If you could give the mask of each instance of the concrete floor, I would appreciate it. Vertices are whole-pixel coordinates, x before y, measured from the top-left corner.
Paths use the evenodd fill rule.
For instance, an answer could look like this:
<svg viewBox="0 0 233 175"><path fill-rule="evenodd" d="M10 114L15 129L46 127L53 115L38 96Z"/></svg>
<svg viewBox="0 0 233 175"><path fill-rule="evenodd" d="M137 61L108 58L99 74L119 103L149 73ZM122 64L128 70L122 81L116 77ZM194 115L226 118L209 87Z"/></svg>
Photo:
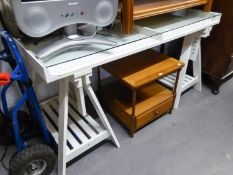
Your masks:
<svg viewBox="0 0 233 175"><path fill-rule="evenodd" d="M67 171L67 175L154 175L232 175L233 171L233 80L230 80L221 87L221 91L219 95L215 96L211 94L210 90L204 87L202 93L199 92L194 89L190 89L187 93L183 94L179 109L174 111L172 115L166 115L136 133L132 140L126 131L114 120L109 116L111 124L121 145L119 150L110 143L106 143L96 149L68 167ZM6 175L6 172L0 164L0 175ZM3 150L0 146L0 156ZM52 174L56 175L56 171ZM12 152L13 148L9 151Z"/></svg>

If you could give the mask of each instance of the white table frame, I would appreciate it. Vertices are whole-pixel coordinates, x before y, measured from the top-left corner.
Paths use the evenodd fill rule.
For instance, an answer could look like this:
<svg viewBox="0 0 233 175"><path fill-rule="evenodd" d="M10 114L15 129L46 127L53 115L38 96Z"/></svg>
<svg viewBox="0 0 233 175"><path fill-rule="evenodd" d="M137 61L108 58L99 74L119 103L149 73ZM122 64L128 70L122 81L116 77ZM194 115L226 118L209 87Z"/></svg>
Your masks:
<svg viewBox="0 0 233 175"><path fill-rule="evenodd" d="M67 129L67 124L69 127L68 112L68 85L71 77L75 80L72 82L76 84L77 90L76 96L80 103L77 108L80 114L81 114L85 117L86 112L83 93L83 87L93 103L108 134L104 138L104 139L110 136L114 143L119 147L119 144L111 128L90 84L90 73L93 68L104 64L142 51L147 49L152 48L176 39L183 37L185 37L180 60L186 64L186 67L182 70L178 84L176 101L175 106L177 109L179 102L181 93L187 88L195 84L197 89L201 91L201 71L200 42L201 38L206 33L208 34L212 27L220 22L221 15L207 19L166 32L158 36L150 37L124 45L108 50L111 54L103 52L88 56L84 58L71 61L51 67L46 67L29 51L20 43L18 41L18 45L24 55L26 60L45 81L47 83L59 81L59 120L58 124L59 128L59 134L55 132L54 137L58 139L59 146L58 159L58 175L65 175L66 165L67 162L94 145L88 145L85 149L78 150L73 154L67 155L66 142L68 132ZM199 78L184 88L183 84L186 74L186 70L188 62L190 59L194 61L194 75ZM145 28L140 28L137 32L146 33L149 31ZM49 123L48 127L52 127ZM46 104L46 101L42 106Z"/></svg>
<svg viewBox="0 0 233 175"><path fill-rule="evenodd" d="M208 27L202 31L191 34L187 36L185 36L182 48L180 59L185 65L183 69L182 69L180 73L180 77L177 85L176 98L175 102L174 107L176 110L179 106L180 98L182 93L192 86L199 91L203 90L202 89L202 81L201 60L201 38L205 38L209 36L212 29L212 27ZM172 88L174 87L176 75L172 74L168 76L161 79L160 82L161 82ZM187 75L186 73L188 64L190 60L193 61L193 76Z"/></svg>

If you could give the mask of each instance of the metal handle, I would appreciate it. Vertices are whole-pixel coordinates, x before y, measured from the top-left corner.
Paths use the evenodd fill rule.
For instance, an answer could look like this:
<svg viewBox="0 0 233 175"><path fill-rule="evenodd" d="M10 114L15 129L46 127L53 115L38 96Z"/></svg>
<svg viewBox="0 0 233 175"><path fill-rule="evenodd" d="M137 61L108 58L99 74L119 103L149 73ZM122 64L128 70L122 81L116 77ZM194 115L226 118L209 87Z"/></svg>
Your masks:
<svg viewBox="0 0 233 175"><path fill-rule="evenodd" d="M0 73L0 86L7 85L10 83L11 75L8 73Z"/></svg>

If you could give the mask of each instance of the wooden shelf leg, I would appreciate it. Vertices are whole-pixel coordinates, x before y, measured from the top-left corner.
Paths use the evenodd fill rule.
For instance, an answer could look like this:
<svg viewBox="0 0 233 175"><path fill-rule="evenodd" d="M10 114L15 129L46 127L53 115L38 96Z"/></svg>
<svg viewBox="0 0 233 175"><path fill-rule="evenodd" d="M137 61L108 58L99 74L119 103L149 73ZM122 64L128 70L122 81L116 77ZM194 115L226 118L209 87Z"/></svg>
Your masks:
<svg viewBox="0 0 233 175"><path fill-rule="evenodd" d="M133 29L133 12L134 0L122 0L122 6L121 15L122 29L123 33L128 34L132 33Z"/></svg>
<svg viewBox="0 0 233 175"><path fill-rule="evenodd" d="M176 97L176 94L178 82L179 82L181 69L177 71L176 74L176 79L173 90L173 95ZM172 114L173 109L175 104L175 100L176 98L172 101L174 102L173 103L171 109L169 110L169 114Z"/></svg>
<svg viewBox="0 0 233 175"><path fill-rule="evenodd" d="M104 126L108 131L110 134L112 138L113 143L118 147L120 147L120 145L112 129L104 112L95 94L95 93L90 84L91 84L90 79L91 74L89 74L82 77L83 83L84 88L94 107L99 116L100 119Z"/></svg>
<svg viewBox="0 0 233 175"><path fill-rule="evenodd" d="M132 113L131 122L130 135L132 139L134 136L134 135L136 128L136 119L135 115L136 105L136 100L137 98L136 93L137 93L136 89L131 90L133 91L132 98Z"/></svg>
<svg viewBox="0 0 233 175"><path fill-rule="evenodd" d="M133 117L131 123L132 121L132 123L129 133L130 133L130 137L133 138L134 138L135 130L136 123L136 119L137 118Z"/></svg>
<svg viewBox="0 0 233 175"><path fill-rule="evenodd" d="M207 4L204 6L204 11L206 12L210 12L211 10L212 5L213 1L214 0L208 0Z"/></svg>
<svg viewBox="0 0 233 175"><path fill-rule="evenodd" d="M59 126L58 133L59 131L58 150L58 175L65 175L66 173L66 157L67 139L67 133L68 115L68 96L69 82L69 78L65 78L59 81L59 121Z"/></svg>

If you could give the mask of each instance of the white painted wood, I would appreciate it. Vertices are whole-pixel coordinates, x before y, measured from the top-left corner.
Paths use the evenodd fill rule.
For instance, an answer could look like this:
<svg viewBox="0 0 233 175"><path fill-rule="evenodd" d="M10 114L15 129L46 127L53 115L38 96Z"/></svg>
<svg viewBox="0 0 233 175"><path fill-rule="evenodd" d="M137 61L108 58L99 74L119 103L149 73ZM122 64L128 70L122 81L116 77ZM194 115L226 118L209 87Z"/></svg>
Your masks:
<svg viewBox="0 0 233 175"><path fill-rule="evenodd" d="M182 92L183 92L197 83L199 78L197 77L193 77L189 75L185 74L182 87ZM174 87L175 81L171 81L172 78L172 80L176 78L176 75L172 74L170 75L166 76L168 77L164 77L158 81L160 81L160 82L169 87L172 88Z"/></svg>
<svg viewBox="0 0 233 175"><path fill-rule="evenodd" d="M78 110L82 116L86 116L87 114L86 110L85 101L83 87L78 87L80 88L76 88L75 93L76 91L76 95Z"/></svg>
<svg viewBox="0 0 233 175"><path fill-rule="evenodd" d="M208 38L206 37L210 36L210 32L212 31L213 26L211 26L209 27L204 29L204 30L201 36L203 38Z"/></svg>
<svg viewBox="0 0 233 175"><path fill-rule="evenodd" d="M82 144L80 148L76 149L74 149L69 153L67 155L67 162L75 158L81 154L88 150L99 143L110 137L109 131L105 130L99 134L95 137L92 138L86 142ZM87 167L88 169L88 166L92 166L91 165L87 165Z"/></svg>
<svg viewBox="0 0 233 175"><path fill-rule="evenodd" d="M180 72L180 76L177 86L176 94L176 98L174 106L175 110L176 109L178 108L181 95L182 91L183 81L184 83L184 78L186 74L187 67L189 59L190 59L192 47L193 37L195 35L189 35L184 38L184 40L183 45L181 53L180 61L182 61L185 65Z"/></svg>
<svg viewBox="0 0 233 175"><path fill-rule="evenodd" d="M170 78L174 80L176 80L176 73L173 73L169 75Z"/></svg>
<svg viewBox="0 0 233 175"><path fill-rule="evenodd" d="M45 113L48 113L50 117L57 127L58 125L58 117L51 108L47 105L43 107L45 108L43 109L47 112ZM67 139L72 146L73 147L75 147L77 143L78 144L79 144L71 133L68 131L67 134Z"/></svg>
<svg viewBox="0 0 233 175"><path fill-rule="evenodd" d="M67 146L66 157L66 162L70 161L71 160L89 149L95 145L110 137L110 133L106 130L105 130L89 115L88 115L84 117L91 126L97 131L98 131L98 134L93 135L90 139L87 138L77 126L69 117L68 120L68 126L78 137L82 142L80 145L75 143L76 141L73 140L72 146L74 145L73 149L69 150ZM58 107L59 109L58 102L58 98L51 98L51 100L46 100L44 103L43 101L41 106L42 110L46 112L46 114L44 114L46 123L51 133L56 133L51 135L58 138L58 132L56 130L47 118L48 117L52 120L55 125L57 126L58 122L57 121L57 117L56 113L58 113ZM71 97L69 97L69 102L71 99L72 106L75 106L76 104L75 100ZM70 142L70 137L74 137L72 136L69 135L70 131L68 131L67 134L68 141ZM82 129L85 130L86 125L81 124L80 126L83 126ZM77 115L79 114L77 113L73 110L76 116ZM57 138L57 141L58 143L58 139ZM82 136L82 137L79 136L83 135Z"/></svg>
<svg viewBox="0 0 233 175"><path fill-rule="evenodd" d="M74 123L70 118L69 116L68 118L68 126L73 132L77 134L77 135L81 140L82 141L84 142L88 140L87 138L82 132ZM68 131L68 141L71 142L72 142L73 149L74 148L80 147L78 146L81 144L79 144L74 136ZM54 100L50 102L51 106L52 106L56 109L58 109L59 108L58 103L58 101L56 100Z"/></svg>
<svg viewBox="0 0 233 175"><path fill-rule="evenodd" d="M83 85L85 90L91 101L95 109L99 116L101 121L105 127L109 132L112 138L113 144L114 142L117 147L120 147L120 145L111 127L103 110L93 90L90 84L91 83L89 77L92 75L90 74L88 75L86 75L82 77L83 81Z"/></svg>
<svg viewBox="0 0 233 175"><path fill-rule="evenodd" d="M41 100L40 104L43 108L43 105L47 105L47 103L53 100L58 99L58 96L54 96L50 98L42 101Z"/></svg>
<svg viewBox="0 0 233 175"><path fill-rule="evenodd" d="M104 130L92 117L87 114L87 115L82 118L85 118L87 122L95 128L99 133L104 131ZM73 100L71 96L69 99L69 100L73 107L74 106L75 106L76 103L74 99Z"/></svg>
<svg viewBox="0 0 233 175"><path fill-rule="evenodd" d="M175 80L170 77L172 76L167 76L163 78L165 79L164 80L168 82L169 83L173 84L174 86Z"/></svg>
<svg viewBox="0 0 233 175"><path fill-rule="evenodd" d="M47 70L42 62L36 58L34 53L26 48L19 40L15 39L15 41L21 54L23 55L25 60L31 65L32 65L33 68L46 82L47 76L49 74L48 70Z"/></svg>
<svg viewBox="0 0 233 175"><path fill-rule="evenodd" d="M201 39L199 39L198 42L198 48L197 57L195 61L193 61L193 73L195 77L198 77L198 81L196 85L194 86L195 88L196 89L200 91L202 90L202 71L201 56Z"/></svg>
<svg viewBox="0 0 233 175"><path fill-rule="evenodd" d="M195 61L196 61L199 50L201 37L200 38L200 34L199 37L194 38L192 48L191 57L190 55L190 60Z"/></svg>
<svg viewBox="0 0 233 175"><path fill-rule="evenodd" d="M185 77L185 81L188 82L194 78L194 77L191 76L186 74Z"/></svg>
<svg viewBox="0 0 233 175"><path fill-rule="evenodd" d="M191 35L186 36L183 43L180 59L185 65L182 69L180 73L179 81L178 81L176 93L176 98L174 106L175 109L177 109L179 105L181 94L183 92L194 85L196 82L197 84L198 80L201 85L201 81L199 81L199 76L201 80L201 73L197 72L195 74L194 73L195 77L192 77L186 74L188 63L190 59L194 60L196 61L192 61L196 63L195 67L196 69L194 70L201 70L201 67L198 67L201 60L194 58L195 57L198 55L200 46L200 32L198 32ZM175 82L173 79L175 75L173 74L171 74L161 79L160 82L161 82L169 86L170 87L174 87Z"/></svg>
<svg viewBox="0 0 233 175"><path fill-rule="evenodd" d="M171 88L174 87L174 83L172 83L163 78L164 79L161 79L158 81L164 84Z"/></svg>
<svg viewBox="0 0 233 175"><path fill-rule="evenodd" d="M78 137L82 142L84 142L88 141L88 139L83 133L77 126L70 118L69 116L68 121L68 128L69 126L71 130L72 128L72 130ZM58 108L58 104L57 101L53 101L52 103L51 101L51 105L57 108Z"/></svg>
<svg viewBox="0 0 233 175"><path fill-rule="evenodd" d="M81 117L77 115L75 115L75 111L69 106L69 112L71 116L84 130L90 137L95 137L97 135L90 127L82 118L81 120Z"/></svg>
<svg viewBox="0 0 233 175"><path fill-rule="evenodd" d="M67 78L65 78L59 81L59 121L58 125L59 131L58 158L58 175L65 175L66 173L66 161L67 163L66 156L66 147L67 133L68 115L68 95L69 79Z"/></svg>
<svg viewBox="0 0 233 175"><path fill-rule="evenodd" d="M45 114L43 112L44 119L48 128L50 133L51 133L56 143L58 144L58 132L53 126L50 122Z"/></svg>
<svg viewBox="0 0 233 175"><path fill-rule="evenodd" d="M75 78L75 77L74 75L73 82L73 83L75 87L75 92L77 103L76 102L77 109L82 116L86 116L87 115L85 101L83 87L82 83L82 79L80 78Z"/></svg>
<svg viewBox="0 0 233 175"><path fill-rule="evenodd" d="M186 78L184 79L189 81L184 81L183 84L182 88L182 92L186 91L187 89L195 85L198 81L198 77L194 77L190 80L186 79Z"/></svg>

